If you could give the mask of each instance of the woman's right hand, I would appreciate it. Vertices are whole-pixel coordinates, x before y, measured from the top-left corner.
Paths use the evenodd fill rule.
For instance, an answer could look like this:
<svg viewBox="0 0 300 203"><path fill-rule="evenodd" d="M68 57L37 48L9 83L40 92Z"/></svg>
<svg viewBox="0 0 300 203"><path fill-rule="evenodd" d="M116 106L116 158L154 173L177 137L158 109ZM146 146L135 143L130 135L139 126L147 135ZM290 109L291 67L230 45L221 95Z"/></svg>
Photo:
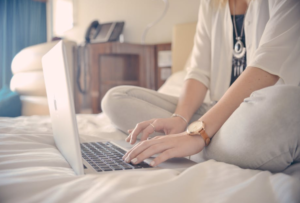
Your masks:
<svg viewBox="0 0 300 203"><path fill-rule="evenodd" d="M133 145L136 141L137 137L141 132L142 134L141 141L146 140L149 136L151 134L155 132L161 132L165 134L166 135L171 134L175 134L183 132L187 126L187 124L182 118L178 117L172 117L168 118L159 118L141 122L136 125L134 129L132 129L128 130L129 135L125 140Z"/></svg>

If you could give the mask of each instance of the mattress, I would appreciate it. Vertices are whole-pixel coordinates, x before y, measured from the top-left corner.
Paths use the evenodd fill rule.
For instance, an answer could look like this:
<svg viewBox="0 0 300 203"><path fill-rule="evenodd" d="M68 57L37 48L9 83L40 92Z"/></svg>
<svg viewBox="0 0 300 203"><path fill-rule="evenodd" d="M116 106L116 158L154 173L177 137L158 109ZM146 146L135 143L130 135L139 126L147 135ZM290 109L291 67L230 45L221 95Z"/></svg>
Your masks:
<svg viewBox="0 0 300 203"><path fill-rule="evenodd" d="M212 160L205 160L201 157L201 153L191 156L198 164L184 170L174 170L168 169L148 171L127 171L93 174L77 176L56 147L52 134L51 124L49 116L25 116L14 118L0 118L0 202L5 203L60 202L58 203L75 202L133 203L137 202L150 203L186 203L200 202L207 203L234 203L261 202L300 203L300 164L294 164L282 173L273 174L267 171L243 169L236 166ZM126 135L116 129L105 114L96 115L76 115L81 142L106 141L125 139ZM172 75L159 91L168 95L178 96L181 90L185 73L183 71ZM209 102L208 96L205 102Z"/></svg>
<svg viewBox="0 0 300 203"><path fill-rule="evenodd" d="M183 171L167 169L151 171L132 171L92 174L77 177L74 172L56 147L53 139L50 120L49 116L30 116L32 117L0 118L0 203L6 203L23 202L21 203L42 202L107 202L111 203L118 202L126 203L139 202L190 202L223 202L234 203L261 202L265 203L269 202L292 203L300 202L300 164L295 164L283 173L273 174L267 171L242 169L236 166L212 160L203 161ZM81 141L102 141L123 139L127 136L116 129L104 113L96 115L77 115L77 120Z"/></svg>

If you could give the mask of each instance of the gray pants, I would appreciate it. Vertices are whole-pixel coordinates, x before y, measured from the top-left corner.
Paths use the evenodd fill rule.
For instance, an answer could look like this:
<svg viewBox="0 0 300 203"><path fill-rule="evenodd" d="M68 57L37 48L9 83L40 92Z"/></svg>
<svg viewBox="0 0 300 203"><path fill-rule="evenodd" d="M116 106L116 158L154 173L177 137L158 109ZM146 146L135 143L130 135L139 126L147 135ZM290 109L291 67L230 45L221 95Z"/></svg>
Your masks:
<svg viewBox="0 0 300 203"><path fill-rule="evenodd" d="M300 162L300 87L284 85L279 85L266 88L253 92L250 97L246 99L224 124L218 132L214 136L210 145L203 150L204 159L211 159L236 165L243 168L266 170L273 172L281 172L294 162ZM154 118L166 118L171 116L175 110L179 98L162 94L155 91L133 86L120 86L110 90L106 95L102 101L102 108L104 112L120 130L126 133L128 129L134 128L137 123ZM193 116L190 122L197 120L212 106L208 104L202 104L201 106Z"/></svg>

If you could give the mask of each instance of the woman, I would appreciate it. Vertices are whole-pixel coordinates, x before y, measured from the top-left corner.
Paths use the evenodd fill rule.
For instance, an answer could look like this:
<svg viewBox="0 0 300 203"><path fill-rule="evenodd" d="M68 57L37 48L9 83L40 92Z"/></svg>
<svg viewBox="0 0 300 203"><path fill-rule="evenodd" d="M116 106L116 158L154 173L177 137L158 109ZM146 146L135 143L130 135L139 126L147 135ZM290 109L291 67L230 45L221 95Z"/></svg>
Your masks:
<svg viewBox="0 0 300 203"><path fill-rule="evenodd" d="M102 101L102 109L111 119L119 129L130 133L126 140L133 145L140 132L142 141L125 154L123 160L137 164L154 154L161 153L151 162L153 167L170 158L190 156L204 150L205 159L211 159L237 165L244 168L267 170L274 172L282 171L292 163L300 160L300 86L300 11L300 0L231 0L227 1L215 0L201 0L197 27L191 61L191 65L188 70L181 96L177 98L161 94L154 91L136 87L122 86L110 90ZM218 101L211 108L207 105L202 103L209 88L212 101ZM166 135L147 139L149 135L159 131ZM187 126L194 121L192 125Z"/></svg>

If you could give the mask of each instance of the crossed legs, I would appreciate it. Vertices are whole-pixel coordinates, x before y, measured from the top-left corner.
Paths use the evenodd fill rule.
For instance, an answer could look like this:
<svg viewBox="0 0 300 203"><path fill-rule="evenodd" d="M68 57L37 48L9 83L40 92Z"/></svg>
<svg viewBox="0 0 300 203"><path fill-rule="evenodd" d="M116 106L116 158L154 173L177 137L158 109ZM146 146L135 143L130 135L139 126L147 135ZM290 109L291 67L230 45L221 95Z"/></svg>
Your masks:
<svg viewBox="0 0 300 203"><path fill-rule="evenodd" d="M300 161L300 87L283 85L270 87L254 92L248 99L247 97L240 106L231 116L214 136L210 145L204 149L204 158L211 159L237 165L244 168L267 170L274 172L282 171L295 161ZM102 101L102 108L112 121L121 131L126 132L134 127L137 123L155 118L163 118L170 117L176 109L178 98L162 94L155 91L133 86L120 86L110 90L106 95ZM203 104L194 115L190 122L197 120L211 107L207 104Z"/></svg>

